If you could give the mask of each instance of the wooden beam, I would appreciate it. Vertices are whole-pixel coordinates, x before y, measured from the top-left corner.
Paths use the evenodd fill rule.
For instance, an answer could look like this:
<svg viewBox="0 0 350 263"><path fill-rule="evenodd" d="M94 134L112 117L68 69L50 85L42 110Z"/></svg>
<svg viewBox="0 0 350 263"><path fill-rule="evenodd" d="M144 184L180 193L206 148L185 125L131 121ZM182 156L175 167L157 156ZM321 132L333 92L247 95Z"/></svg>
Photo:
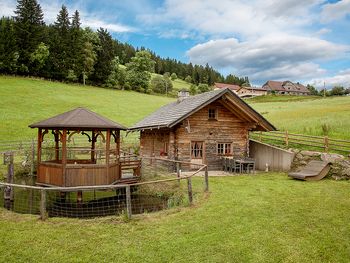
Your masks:
<svg viewBox="0 0 350 263"><path fill-rule="evenodd" d="M116 161L118 164L118 171L119 169L118 176L119 180L121 177L121 169L120 158L119 160L120 156L120 130L118 130L114 133L116 133L116 139L117 137L116 146Z"/></svg>
<svg viewBox="0 0 350 263"><path fill-rule="evenodd" d="M66 186L66 173L67 155L67 144L66 146L67 140L67 130L65 129L63 129L62 140L62 169L63 185Z"/></svg>
<svg viewBox="0 0 350 263"><path fill-rule="evenodd" d="M41 155L42 139L42 130L40 127L38 130L38 137L37 141L38 139L37 150L37 163L38 165L39 166L41 162ZM39 171L39 167L38 167L38 171Z"/></svg>
<svg viewBox="0 0 350 263"><path fill-rule="evenodd" d="M111 135L111 131L109 128L106 133L106 138L107 136L106 141L106 171L107 181L108 183L109 175L109 169L110 153L110 143Z"/></svg>
<svg viewBox="0 0 350 263"><path fill-rule="evenodd" d="M57 132L54 133L55 141L55 159L57 163L59 160L59 133Z"/></svg>
<svg viewBox="0 0 350 263"><path fill-rule="evenodd" d="M254 122L258 123L258 125L262 127L266 130L268 131L270 130L269 127L265 126L264 123L263 118L258 118L256 117L256 113L251 109L249 107L245 107L248 108L244 111L246 115L250 117ZM234 98L231 96L229 96L225 95L225 99L229 101L233 104L238 105L242 105L243 103L236 98ZM242 107L237 107L240 108Z"/></svg>
<svg viewBox="0 0 350 263"><path fill-rule="evenodd" d="M225 100L222 100L220 101L223 106L224 106L240 119L245 121L247 122L251 122L251 119L245 114L241 111L238 111L233 105L229 103Z"/></svg>
<svg viewBox="0 0 350 263"><path fill-rule="evenodd" d="M92 137L91 148L91 162L94 163L95 163L95 133L96 132L92 131L92 135L91 139Z"/></svg>

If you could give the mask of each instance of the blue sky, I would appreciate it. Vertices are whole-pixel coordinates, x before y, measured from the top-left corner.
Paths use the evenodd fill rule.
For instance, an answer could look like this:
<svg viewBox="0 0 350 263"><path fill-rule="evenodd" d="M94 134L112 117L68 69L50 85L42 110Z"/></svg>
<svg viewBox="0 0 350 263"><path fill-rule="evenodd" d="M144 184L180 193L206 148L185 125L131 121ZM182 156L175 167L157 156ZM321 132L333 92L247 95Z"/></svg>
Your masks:
<svg viewBox="0 0 350 263"><path fill-rule="evenodd" d="M350 62L349 58L350 44L350 0L334 1L306 0L253 0L249 1L229 0L136 0L132 1L104 0L97 1L87 0L74 1L38 0L44 11L46 23L53 23L62 4L66 5L71 13L76 9L80 10L83 25L94 28L103 27L108 29L116 39L130 43L135 46L144 46L153 50L161 56L175 58L185 62L204 64L208 63L224 74L232 73L241 76L248 76L253 84L260 85L269 80L289 80L312 84L322 88L324 81L327 87L338 85L350 86ZM0 15L12 15L16 4L16 0L0 0Z"/></svg>

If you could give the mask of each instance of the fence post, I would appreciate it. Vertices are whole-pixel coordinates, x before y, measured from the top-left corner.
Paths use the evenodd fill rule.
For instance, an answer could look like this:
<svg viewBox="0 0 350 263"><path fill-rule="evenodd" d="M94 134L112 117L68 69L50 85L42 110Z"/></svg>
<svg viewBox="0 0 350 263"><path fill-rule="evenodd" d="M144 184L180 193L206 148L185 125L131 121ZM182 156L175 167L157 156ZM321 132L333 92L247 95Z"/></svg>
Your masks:
<svg viewBox="0 0 350 263"><path fill-rule="evenodd" d="M132 214L131 197L130 185L128 185L125 187L126 191L126 205L127 215L128 219L131 219Z"/></svg>
<svg viewBox="0 0 350 263"><path fill-rule="evenodd" d="M192 177L188 177L187 179L188 187L188 192L189 204L191 205L193 201L192 185L191 178Z"/></svg>
<svg viewBox="0 0 350 263"><path fill-rule="evenodd" d="M45 189L41 189L41 193L40 206L40 216L41 220L45 220L47 216L46 211L46 191Z"/></svg>
<svg viewBox="0 0 350 263"><path fill-rule="evenodd" d="M208 170L208 166L206 166L205 169L204 180L205 178L205 192L208 192L209 190L209 183Z"/></svg>
<svg viewBox="0 0 350 263"><path fill-rule="evenodd" d="M5 158L5 163L8 164L8 171L7 175L6 182L12 184L14 183L14 153L12 152L6 152L5 155L4 160ZM4 199L6 200L13 201L14 199L14 190L12 186L6 186L4 189Z"/></svg>
<svg viewBox="0 0 350 263"><path fill-rule="evenodd" d="M30 175L32 176L34 175L34 171L35 155L35 146L34 139L32 139L31 150L31 164Z"/></svg>
<svg viewBox="0 0 350 263"><path fill-rule="evenodd" d="M327 152L329 151L329 143L328 136L325 136L324 139L324 146L325 150L324 148L325 152Z"/></svg>
<svg viewBox="0 0 350 263"><path fill-rule="evenodd" d="M176 166L177 177L180 178L180 163L178 162L177 161Z"/></svg>
<svg viewBox="0 0 350 263"><path fill-rule="evenodd" d="M289 145L289 141L288 132L286 129L285 134L285 143L287 147Z"/></svg>

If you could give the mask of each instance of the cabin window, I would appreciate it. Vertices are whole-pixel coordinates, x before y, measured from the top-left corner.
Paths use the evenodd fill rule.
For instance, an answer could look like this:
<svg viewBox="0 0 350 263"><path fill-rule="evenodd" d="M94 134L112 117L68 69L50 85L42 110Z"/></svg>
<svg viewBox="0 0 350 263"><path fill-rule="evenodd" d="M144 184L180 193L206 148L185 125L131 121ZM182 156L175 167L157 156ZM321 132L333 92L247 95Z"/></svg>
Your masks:
<svg viewBox="0 0 350 263"><path fill-rule="evenodd" d="M218 143L217 146L217 154L220 155L230 155L232 154L231 147L231 143Z"/></svg>
<svg viewBox="0 0 350 263"><path fill-rule="evenodd" d="M217 120L217 110L213 108L209 108L208 111L208 119L211 120Z"/></svg>
<svg viewBox="0 0 350 263"><path fill-rule="evenodd" d="M198 142L195 141L191 142L191 158L194 159L202 159L203 157L203 142Z"/></svg>

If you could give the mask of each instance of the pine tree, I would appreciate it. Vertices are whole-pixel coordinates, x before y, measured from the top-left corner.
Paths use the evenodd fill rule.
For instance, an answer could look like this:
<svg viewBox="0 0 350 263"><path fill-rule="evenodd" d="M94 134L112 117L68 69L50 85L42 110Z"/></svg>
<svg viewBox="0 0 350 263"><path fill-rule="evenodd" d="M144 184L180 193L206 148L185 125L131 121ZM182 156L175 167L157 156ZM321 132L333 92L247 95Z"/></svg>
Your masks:
<svg viewBox="0 0 350 263"><path fill-rule="evenodd" d="M82 76L84 66L81 58L83 55L84 50L86 47L84 44L83 35L83 31L80 27L81 24L80 19L79 11L77 10L76 10L72 18L71 29L71 49L70 47L71 53L71 67L72 69L78 77L81 76L84 78L87 76Z"/></svg>
<svg viewBox="0 0 350 263"><path fill-rule="evenodd" d="M19 57L18 62L20 66L18 70L22 73L28 73L28 69L31 53L35 51L38 45L42 42L43 38L43 24L44 26L42 9L36 0L18 0L17 5L15 12L16 30L16 36L17 44L19 52Z"/></svg>
<svg viewBox="0 0 350 263"><path fill-rule="evenodd" d="M112 38L110 34L107 30L101 28L97 30L97 32L100 42L100 46L96 52L97 56L96 62L94 68L94 72L91 78L97 85L101 85L105 83L108 79L108 78L111 73L112 67L111 63L115 55L113 48L113 42Z"/></svg>
<svg viewBox="0 0 350 263"><path fill-rule="evenodd" d="M72 28L78 30L80 29L81 24L80 19L80 15L78 10L77 9L74 13L73 17L72 18Z"/></svg>
<svg viewBox="0 0 350 263"><path fill-rule="evenodd" d="M14 28L14 21L9 18L2 17L0 20L0 72L9 74L16 73L17 68L18 52L16 46L16 38Z"/></svg>
<svg viewBox="0 0 350 263"><path fill-rule="evenodd" d="M57 19L54 24L55 24L55 27L57 27L61 33L65 33L69 31L70 26L69 15L67 7L64 5L62 5L61 10L60 9L58 16L57 14Z"/></svg>
<svg viewBox="0 0 350 263"><path fill-rule="evenodd" d="M70 27L69 14L66 6L62 5L62 7L52 28L52 34L50 34L51 44L50 42L51 52L50 60L52 64L52 71L53 77L60 80L64 80L68 76L68 72L73 68L72 63L71 36Z"/></svg>

